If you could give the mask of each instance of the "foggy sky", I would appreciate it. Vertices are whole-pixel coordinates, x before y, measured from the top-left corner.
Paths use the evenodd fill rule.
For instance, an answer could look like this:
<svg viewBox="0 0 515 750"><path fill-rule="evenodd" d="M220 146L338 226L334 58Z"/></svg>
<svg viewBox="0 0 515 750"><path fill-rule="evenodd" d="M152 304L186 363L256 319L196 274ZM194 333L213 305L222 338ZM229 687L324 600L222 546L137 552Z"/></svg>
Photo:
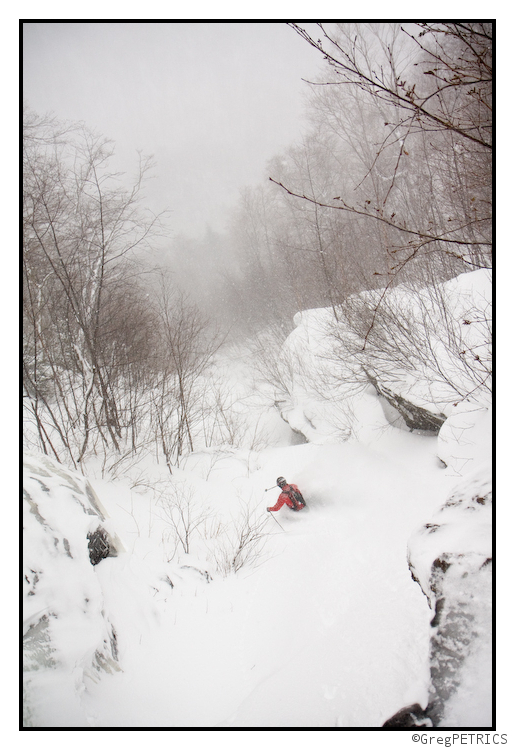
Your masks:
<svg viewBox="0 0 515 750"><path fill-rule="evenodd" d="M266 174L266 161L299 139L306 127L302 117L304 96L309 87L300 78L313 78L321 68L323 58L283 23L27 23L23 25L24 97L30 107L41 115L52 111L59 119L81 121L116 143L117 167L129 172L136 169L137 150L154 155L156 177L146 190L146 204L155 211L172 209L168 222L173 234L203 235L206 229L224 230L228 209L236 203L241 187L258 183Z"/></svg>

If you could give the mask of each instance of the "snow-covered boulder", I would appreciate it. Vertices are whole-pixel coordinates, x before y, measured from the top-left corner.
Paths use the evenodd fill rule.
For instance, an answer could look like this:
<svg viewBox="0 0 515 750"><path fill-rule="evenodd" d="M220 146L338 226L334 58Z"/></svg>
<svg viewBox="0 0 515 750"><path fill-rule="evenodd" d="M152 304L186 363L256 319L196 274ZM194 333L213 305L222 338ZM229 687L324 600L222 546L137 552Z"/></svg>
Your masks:
<svg viewBox="0 0 515 750"><path fill-rule="evenodd" d="M419 583L433 612L430 628L430 677L429 702L425 712L435 726L460 727L491 727L492 601L492 493L490 471L483 469L469 475L455 490L449 499L425 526L416 532L409 541L409 565L414 579Z"/></svg>
<svg viewBox="0 0 515 750"><path fill-rule="evenodd" d="M343 441L356 433L361 417L362 396L372 390L388 422L398 428L432 436L439 434L448 417L452 417L442 434L441 451L446 454L445 442L450 440L449 449L453 448L455 429L468 429L469 422L463 427L464 414L468 411L487 411L491 403L490 382L491 358L491 273L484 268L426 288L416 289L400 286L363 292L348 299L338 311L338 320L331 309L307 310L294 317L295 329L288 337L274 361L273 373L277 387L275 398L284 419L309 442Z"/></svg>
<svg viewBox="0 0 515 750"><path fill-rule="evenodd" d="M365 308L373 311L374 327L367 332L368 338L356 355L366 370L374 373L381 386L410 403L441 416L448 416L464 401L466 406L487 407L491 404L491 318L491 272L487 268L459 275L443 283L415 289L402 286L391 288L386 295L383 290L361 295Z"/></svg>
<svg viewBox="0 0 515 750"><path fill-rule="evenodd" d="M105 557L117 555L124 548L111 527L106 514L90 484L85 478L45 456L28 456L24 461L23 494L23 527L24 533L23 584L24 726L81 726L84 719L80 706L80 696L87 687L87 680L98 681L103 673L118 671L116 632L104 613L103 597L95 566Z"/></svg>

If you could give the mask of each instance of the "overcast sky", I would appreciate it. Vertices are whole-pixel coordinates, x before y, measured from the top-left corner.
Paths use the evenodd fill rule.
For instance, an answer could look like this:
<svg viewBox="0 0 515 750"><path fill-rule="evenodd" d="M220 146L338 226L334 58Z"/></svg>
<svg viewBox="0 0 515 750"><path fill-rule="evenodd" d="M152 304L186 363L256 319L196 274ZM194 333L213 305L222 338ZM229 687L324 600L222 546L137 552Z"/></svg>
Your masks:
<svg viewBox="0 0 515 750"><path fill-rule="evenodd" d="M156 178L147 191L149 205L153 210L172 209L170 226L174 234L203 235L207 225L216 230L224 229L228 208L235 205L241 187L255 184L263 178L267 160L298 139L304 128L303 98L309 86L300 79L313 78L322 66L322 57L284 23L129 23L100 23L24 23L24 96L30 107L40 115L51 111L61 119L81 121L115 142L120 166L127 171L136 165L136 149L155 156Z"/></svg>

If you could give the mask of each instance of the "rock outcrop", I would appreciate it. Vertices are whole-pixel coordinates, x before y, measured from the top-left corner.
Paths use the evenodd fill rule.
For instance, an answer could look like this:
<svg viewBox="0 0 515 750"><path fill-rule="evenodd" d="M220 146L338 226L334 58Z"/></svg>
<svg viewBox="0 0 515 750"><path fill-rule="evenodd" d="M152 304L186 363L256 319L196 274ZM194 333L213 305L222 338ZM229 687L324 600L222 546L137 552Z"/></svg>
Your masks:
<svg viewBox="0 0 515 750"><path fill-rule="evenodd" d="M89 482L83 477L45 456L24 459L23 495L24 556L23 691L23 723L25 727L46 726L47 717L61 712L66 721L82 723L83 716L80 705L80 696L90 680L97 682L104 674L119 671L116 631L104 611L104 597L94 567L108 556L116 556L124 548L111 528L106 514ZM67 706L60 705L63 694L67 696Z"/></svg>
<svg viewBox="0 0 515 750"><path fill-rule="evenodd" d="M369 372L365 370L367 378L374 388L381 402L386 417L390 423L402 428L423 433L437 434L446 419L445 414L436 414L396 393L379 383L377 379Z"/></svg>
<svg viewBox="0 0 515 750"><path fill-rule="evenodd" d="M407 727L432 727L433 725L432 721L419 704L413 704L402 709L384 723L382 727L386 728L397 729Z"/></svg>
<svg viewBox="0 0 515 750"><path fill-rule="evenodd" d="M409 721L412 713L419 720L424 717L429 718L433 726L452 727L492 727L492 682L484 677L492 672L492 501L491 480L487 470L481 470L462 482L443 506L427 524L412 536L409 545L409 564L413 579L419 584L434 614L430 623L430 677L428 706L421 713L412 711L413 707L402 709L383 726L395 726L390 722Z"/></svg>

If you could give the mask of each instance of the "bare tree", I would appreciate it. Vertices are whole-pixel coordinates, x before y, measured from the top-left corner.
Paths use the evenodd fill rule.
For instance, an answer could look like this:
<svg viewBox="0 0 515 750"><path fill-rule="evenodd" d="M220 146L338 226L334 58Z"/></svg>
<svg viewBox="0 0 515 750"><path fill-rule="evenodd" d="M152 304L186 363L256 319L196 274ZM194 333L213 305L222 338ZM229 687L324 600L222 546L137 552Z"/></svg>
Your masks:
<svg viewBox="0 0 515 750"><path fill-rule="evenodd" d="M162 272L159 279L158 302L158 312L160 320L159 373L153 395L152 421L170 473L185 452L193 450L196 434L202 428L203 383L214 356L222 345L224 339L201 314L197 306L188 301L187 297L172 286L168 275Z"/></svg>
<svg viewBox="0 0 515 750"><path fill-rule="evenodd" d="M127 190L119 185L119 176L109 170L109 161L113 153L111 143L82 127L66 128L27 111L24 144L23 264L25 333L24 386L27 406L34 420L42 450L51 450L58 458L60 451L53 441L58 440L74 463L79 463L97 438L106 446L119 450L126 430L117 382L122 368L147 355L141 348L145 340L150 346L150 321L143 322L137 318L139 290L136 283L135 251L145 248L158 226L158 218L141 210L140 198L143 181L150 167L149 160L140 160L139 171L133 186ZM130 288L134 305L126 305L124 316L120 304ZM133 331L146 329L139 339Z"/></svg>
<svg viewBox="0 0 515 750"><path fill-rule="evenodd" d="M314 40L299 24L290 24L299 35L322 54L333 73L332 78L316 85L337 88L344 107L348 91L358 90L382 117L385 134L377 140L364 180L369 194L360 202L354 202L351 195L322 196L293 188L274 178L270 179L292 195L320 206L351 213L356 216L372 220L397 233L397 242L390 242L390 273L403 270L407 263L423 253L447 254L470 268L490 266L491 248L492 49L492 28L488 23L445 23L410 24L404 32L405 43L399 47L397 39L399 29L388 25L339 25L330 30L320 23L321 39ZM416 174L424 163L420 158L424 150L431 152L425 162L425 176L422 183L426 212L414 211L412 202L403 207L401 173ZM386 155L392 164L380 195L373 195L371 188ZM411 146L418 150L417 159L413 159ZM428 191L428 172L431 176L432 190ZM448 199L459 194L460 200ZM436 210L426 209L433 204Z"/></svg>
<svg viewBox="0 0 515 750"><path fill-rule="evenodd" d="M238 572L243 568L255 568L267 559L266 544L269 533L265 530L270 517L263 517L262 510L252 509L248 503L240 499L239 513L232 523L215 523L208 534L206 540L218 572L225 576Z"/></svg>
<svg viewBox="0 0 515 750"><path fill-rule="evenodd" d="M479 292L456 291L457 282L438 283L433 278L424 288L401 286L384 296L383 290L355 295L340 306L340 321L329 327L329 334L335 341L334 360L340 363L342 377L350 373L354 382L407 391L406 383L411 381L415 400L438 406L441 411L467 399L484 406L490 402L492 389L492 321L491 302Z"/></svg>
<svg viewBox="0 0 515 750"><path fill-rule="evenodd" d="M200 529L205 526L211 516L210 512L200 507L195 500L193 489L184 482L177 482L172 484L168 492L162 496L159 503L163 511L165 520L170 525L177 543L182 547L184 554L190 554L193 538L200 533Z"/></svg>
<svg viewBox="0 0 515 750"><path fill-rule="evenodd" d="M336 307L334 324L341 362L360 364L384 378L405 368L409 373L424 370L458 401L473 393L481 399L490 389L490 356L491 326L486 306L480 306L469 315L479 339L470 347L460 315L456 320L439 283L467 271L490 268L492 237L491 153L492 149L492 24L477 22L438 22L414 24L318 24L321 37L316 39L298 24L289 24L306 42L319 51L328 65L328 74L312 84L311 110L315 136L310 145L313 161L320 165L317 148L333 155L333 168L315 182L309 170L295 172L279 169L271 179L291 201L347 218L346 222L335 220L333 230L341 243L334 250L343 257L350 237L355 236L354 252L367 260L363 281L346 290ZM405 284L412 309L401 308L396 288ZM354 266L349 255L344 265Z"/></svg>

